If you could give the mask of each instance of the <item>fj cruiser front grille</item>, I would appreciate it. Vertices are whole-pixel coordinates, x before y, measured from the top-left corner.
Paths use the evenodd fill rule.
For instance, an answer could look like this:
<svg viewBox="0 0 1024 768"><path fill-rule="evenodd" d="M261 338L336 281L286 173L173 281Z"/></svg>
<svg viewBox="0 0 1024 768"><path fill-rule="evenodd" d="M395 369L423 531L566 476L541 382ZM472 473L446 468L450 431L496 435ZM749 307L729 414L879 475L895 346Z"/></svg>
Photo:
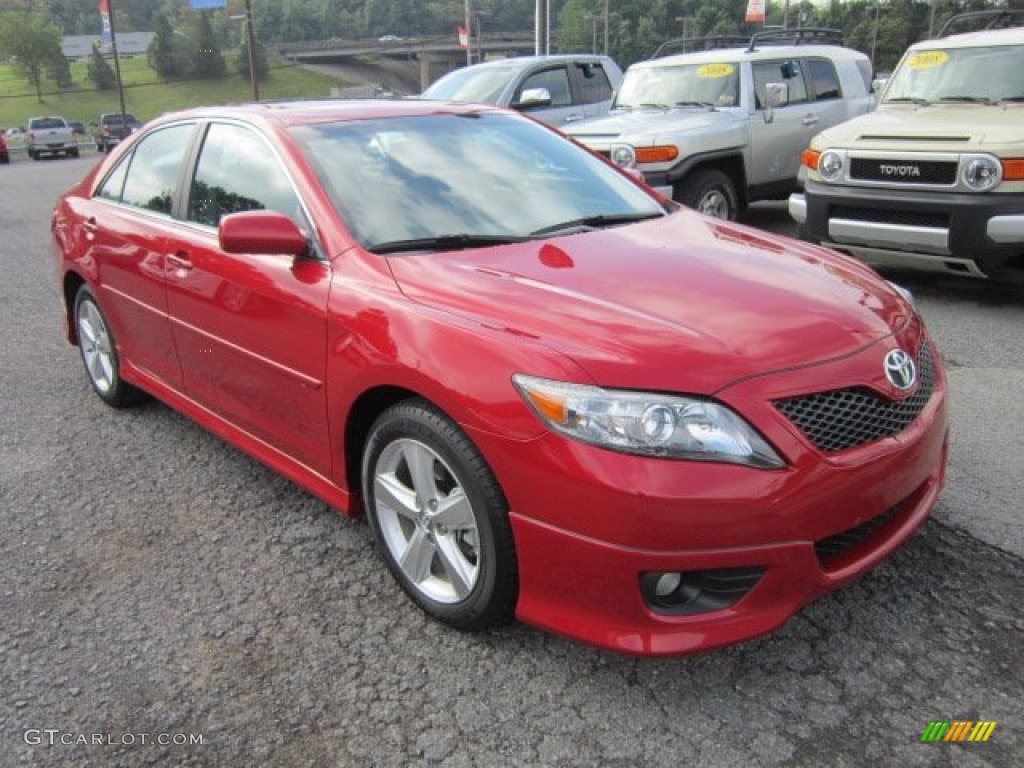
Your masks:
<svg viewBox="0 0 1024 768"><path fill-rule="evenodd" d="M912 226L942 228L948 228L950 224L948 215L944 213L913 211L890 209L885 210L844 206L832 206L829 212L830 218L836 218L901 226Z"/></svg>
<svg viewBox="0 0 1024 768"><path fill-rule="evenodd" d="M882 397L867 388L855 387L774 401L776 408L795 424L814 446L825 453L835 453L898 434L913 422L930 399L934 384L934 368L928 343L922 343L917 362L919 382L918 390L905 400L893 401Z"/></svg>
<svg viewBox="0 0 1024 768"><path fill-rule="evenodd" d="M929 160L900 160L856 157L851 159L849 177L854 180L885 182L919 185L953 185L956 181L958 168L956 162Z"/></svg>

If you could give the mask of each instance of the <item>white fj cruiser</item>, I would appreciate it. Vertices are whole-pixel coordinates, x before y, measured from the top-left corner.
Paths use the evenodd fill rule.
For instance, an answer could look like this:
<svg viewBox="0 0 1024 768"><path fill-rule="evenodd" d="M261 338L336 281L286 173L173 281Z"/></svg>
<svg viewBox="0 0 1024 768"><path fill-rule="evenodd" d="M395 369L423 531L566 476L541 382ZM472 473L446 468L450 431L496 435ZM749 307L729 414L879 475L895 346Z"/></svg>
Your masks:
<svg viewBox="0 0 1024 768"><path fill-rule="evenodd" d="M806 239L848 252L870 263L995 278L1009 282L1024 283L1024 25L1024 11L993 11L962 14L950 20L937 38L910 46L885 88L877 111L817 135L802 158L806 168L805 193L791 196L788 207Z"/></svg>
<svg viewBox="0 0 1024 768"><path fill-rule="evenodd" d="M739 45L737 38L706 38L671 41L671 45L711 49L666 56L662 45L653 59L629 67L608 116L563 127L566 132L622 167L640 170L649 184L679 202L716 217L732 220L748 203L763 199L783 199L796 188L801 152L815 133L869 111L872 103L870 62L864 54L841 46L840 31L808 28L759 32Z"/></svg>

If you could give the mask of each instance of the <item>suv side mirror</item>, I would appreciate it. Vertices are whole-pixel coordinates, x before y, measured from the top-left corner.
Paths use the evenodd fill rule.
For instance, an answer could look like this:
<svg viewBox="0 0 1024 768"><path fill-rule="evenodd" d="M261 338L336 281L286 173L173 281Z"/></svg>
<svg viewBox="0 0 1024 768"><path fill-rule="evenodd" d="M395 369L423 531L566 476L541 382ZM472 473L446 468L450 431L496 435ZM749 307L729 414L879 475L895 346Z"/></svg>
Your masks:
<svg viewBox="0 0 1024 768"><path fill-rule="evenodd" d="M519 100L511 106L516 109L525 109L535 107L543 107L550 106L552 102L552 98L549 89L542 87L525 89L520 96Z"/></svg>
<svg viewBox="0 0 1024 768"><path fill-rule="evenodd" d="M764 119L766 123L771 123L774 117L773 112L774 108L784 106L788 103L789 99L788 84L779 82L770 82L765 85L766 103L764 111Z"/></svg>

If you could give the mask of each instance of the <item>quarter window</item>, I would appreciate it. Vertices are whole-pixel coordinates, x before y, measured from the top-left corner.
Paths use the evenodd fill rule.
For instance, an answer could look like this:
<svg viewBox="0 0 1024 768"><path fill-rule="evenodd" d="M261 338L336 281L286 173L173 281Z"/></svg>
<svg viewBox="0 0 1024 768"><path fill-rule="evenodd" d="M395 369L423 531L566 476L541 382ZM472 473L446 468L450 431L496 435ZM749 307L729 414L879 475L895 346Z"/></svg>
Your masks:
<svg viewBox="0 0 1024 768"><path fill-rule="evenodd" d="M250 129L238 125L214 123L210 126L202 146L191 188L188 219L215 228L223 216L240 211L267 209L277 211L291 217L301 229L307 229L298 198L287 176L265 142Z"/></svg>
<svg viewBox="0 0 1024 768"><path fill-rule="evenodd" d="M128 164L119 200L125 204L169 215L173 209L179 175L194 128L194 124L180 124L152 132L138 143L131 156L123 161L121 165ZM101 196L117 200L116 188L119 168L111 176L100 192Z"/></svg>
<svg viewBox="0 0 1024 768"><path fill-rule="evenodd" d="M834 65L829 61L821 59L809 59L807 63L808 73L813 84L816 101L841 98L840 83Z"/></svg>

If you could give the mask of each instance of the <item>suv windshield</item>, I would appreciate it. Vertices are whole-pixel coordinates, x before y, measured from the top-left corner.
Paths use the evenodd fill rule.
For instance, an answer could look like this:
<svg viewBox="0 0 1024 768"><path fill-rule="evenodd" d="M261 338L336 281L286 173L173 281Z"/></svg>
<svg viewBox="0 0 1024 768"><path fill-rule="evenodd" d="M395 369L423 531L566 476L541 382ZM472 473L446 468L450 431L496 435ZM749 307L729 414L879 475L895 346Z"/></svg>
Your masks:
<svg viewBox="0 0 1024 768"><path fill-rule="evenodd" d="M517 69L513 66L458 70L442 78L423 92L422 98L427 99L497 104L500 96Z"/></svg>
<svg viewBox="0 0 1024 768"><path fill-rule="evenodd" d="M903 101L922 102L948 102L997 101L1008 99L1024 100L1024 45L966 48L931 48L912 52L903 61L890 81L884 97L884 103Z"/></svg>
<svg viewBox="0 0 1024 768"><path fill-rule="evenodd" d="M643 190L599 159L562 137L532 122L502 114L417 116L299 126L292 129L338 213L351 233L368 249L396 253L401 243L434 240L461 247L572 232L665 214L665 210ZM408 200L401 216L394 216L394 200Z"/></svg>
<svg viewBox="0 0 1024 768"><path fill-rule="evenodd" d="M738 80L738 65L725 62L673 65L634 68L627 72L613 107L626 109L704 105L717 106L734 106L739 103Z"/></svg>

